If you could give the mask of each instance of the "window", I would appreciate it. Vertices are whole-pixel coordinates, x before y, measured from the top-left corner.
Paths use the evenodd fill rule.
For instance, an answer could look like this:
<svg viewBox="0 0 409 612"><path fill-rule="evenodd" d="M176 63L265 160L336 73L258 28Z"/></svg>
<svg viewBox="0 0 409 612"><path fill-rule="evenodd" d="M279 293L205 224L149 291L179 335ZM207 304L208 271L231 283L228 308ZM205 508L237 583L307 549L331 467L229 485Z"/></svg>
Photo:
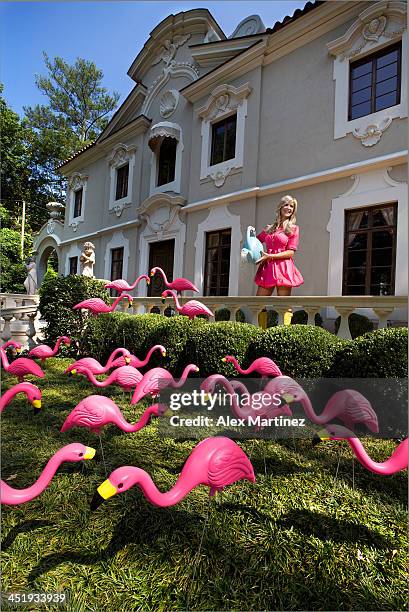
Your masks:
<svg viewBox="0 0 409 612"><path fill-rule="evenodd" d="M350 64L349 111L349 121L396 105L400 103L401 43L387 47L378 52Z"/></svg>
<svg viewBox="0 0 409 612"><path fill-rule="evenodd" d="M237 119L237 115L235 114L224 119L212 125L211 161L210 162L211 166L227 160L235 158L236 131Z"/></svg>
<svg viewBox="0 0 409 612"><path fill-rule="evenodd" d="M343 290L343 295L394 295L396 243L396 226L397 208L396 204L380 205L345 212L345 228Z"/></svg>
<svg viewBox="0 0 409 612"><path fill-rule="evenodd" d="M110 277L111 281L123 278L122 277L123 269L123 265L124 247L117 248L111 249L111 273ZM117 294L117 292L111 289L111 295Z"/></svg>
<svg viewBox="0 0 409 612"><path fill-rule="evenodd" d="M78 257L76 256L74 257L70 257L69 260L69 275L76 275L78 270Z"/></svg>
<svg viewBox="0 0 409 612"><path fill-rule="evenodd" d="M231 229L227 229L219 231L211 232L206 233L205 273L204 295L228 295L229 285L230 256L231 246Z"/></svg>
<svg viewBox="0 0 409 612"><path fill-rule="evenodd" d="M173 182L175 178L176 155L177 145L178 143L176 139L171 137L165 137L161 143L159 151L157 185L158 186Z"/></svg>
<svg viewBox="0 0 409 612"><path fill-rule="evenodd" d="M128 192L129 163L123 166L119 167L116 171L116 194L115 199L118 200L123 198L127 196Z"/></svg>
<svg viewBox="0 0 409 612"><path fill-rule="evenodd" d="M82 186L81 188L75 191L74 200L74 209L73 218L76 218L81 216L82 210L83 190Z"/></svg>

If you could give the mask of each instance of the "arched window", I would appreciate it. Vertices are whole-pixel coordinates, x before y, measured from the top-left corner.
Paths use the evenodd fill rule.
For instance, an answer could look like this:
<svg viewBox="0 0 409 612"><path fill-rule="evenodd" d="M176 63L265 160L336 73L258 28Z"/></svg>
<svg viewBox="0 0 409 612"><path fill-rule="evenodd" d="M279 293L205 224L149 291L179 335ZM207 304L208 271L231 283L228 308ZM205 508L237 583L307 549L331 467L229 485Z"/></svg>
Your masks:
<svg viewBox="0 0 409 612"><path fill-rule="evenodd" d="M161 143L158 155L158 163L157 186L161 186L174 181L175 177L176 155L176 151L178 142L175 138L169 137L164 137Z"/></svg>

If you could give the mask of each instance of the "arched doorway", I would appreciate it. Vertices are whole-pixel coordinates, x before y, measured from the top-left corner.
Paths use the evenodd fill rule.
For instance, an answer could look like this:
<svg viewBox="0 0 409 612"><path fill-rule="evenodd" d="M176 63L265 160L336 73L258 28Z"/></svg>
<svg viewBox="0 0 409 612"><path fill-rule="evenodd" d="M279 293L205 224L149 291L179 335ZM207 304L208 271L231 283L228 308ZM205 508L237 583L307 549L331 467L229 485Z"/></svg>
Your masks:
<svg viewBox="0 0 409 612"><path fill-rule="evenodd" d="M38 251L36 258L37 268L38 286L40 286L43 279L46 273L48 268L53 269L56 273L60 272L60 266L59 249L56 242L52 239L48 239L45 244L44 242Z"/></svg>

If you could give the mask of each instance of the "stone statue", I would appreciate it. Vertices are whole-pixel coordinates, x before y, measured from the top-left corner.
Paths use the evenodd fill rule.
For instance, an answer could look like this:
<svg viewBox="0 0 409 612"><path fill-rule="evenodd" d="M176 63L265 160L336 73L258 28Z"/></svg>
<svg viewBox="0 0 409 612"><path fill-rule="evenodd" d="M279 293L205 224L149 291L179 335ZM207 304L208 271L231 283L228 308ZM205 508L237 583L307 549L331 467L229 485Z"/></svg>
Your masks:
<svg viewBox="0 0 409 612"><path fill-rule="evenodd" d="M35 259L30 257L26 265L27 273L27 277L24 282L24 286L28 295L32 295L37 293L37 287L38 289L37 280L37 275Z"/></svg>
<svg viewBox="0 0 409 612"><path fill-rule="evenodd" d="M90 278L94 278L93 268L95 263L95 246L90 242L85 242L83 246L83 250L80 257L81 267L81 271L82 275Z"/></svg>

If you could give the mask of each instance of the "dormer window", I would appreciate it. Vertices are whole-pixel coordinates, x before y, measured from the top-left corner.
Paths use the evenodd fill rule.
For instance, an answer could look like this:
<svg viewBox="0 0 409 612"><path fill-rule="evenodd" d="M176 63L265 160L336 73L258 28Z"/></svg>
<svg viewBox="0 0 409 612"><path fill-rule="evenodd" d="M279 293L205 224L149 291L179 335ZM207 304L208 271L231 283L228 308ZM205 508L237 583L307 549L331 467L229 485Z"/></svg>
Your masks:
<svg viewBox="0 0 409 612"><path fill-rule="evenodd" d="M81 188L75 191L74 200L74 207L73 218L76 218L81 217L82 209L83 192L83 188L81 186Z"/></svg>
<svg viewBox="0 0 409 612"><path fill-rule="evenodd" d="M128 189L129 167L129 163L128 163L116 169L116 195L115 199L118 200L124 198L128 195Z"/></svg>
<svg viewBox="0 0 409 612"><path fill-rule="evenodd" d="M236 132L237 120L237 113L212 125L212 139L211 158L210 165L214 165L226 161L235 157Z"/></svg>
<svg viewBox="0 0 409 612"><path fill-rule="evenodd" d="M178 142L175 138L169 137L164 137L161 143L158 154L158 169L157 186L164 185L173 182L175 178L176 156Z"/></svg>

